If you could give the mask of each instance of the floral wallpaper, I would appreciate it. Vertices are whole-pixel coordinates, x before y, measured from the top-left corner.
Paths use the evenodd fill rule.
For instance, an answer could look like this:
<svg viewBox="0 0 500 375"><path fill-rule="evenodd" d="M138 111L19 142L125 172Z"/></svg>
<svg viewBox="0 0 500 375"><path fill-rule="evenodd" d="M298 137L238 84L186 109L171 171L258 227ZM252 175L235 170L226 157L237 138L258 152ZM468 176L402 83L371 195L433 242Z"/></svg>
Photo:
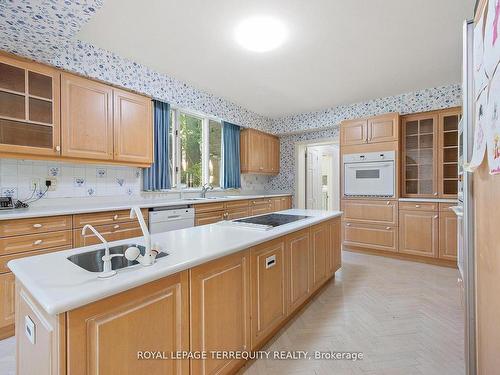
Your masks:
<svg viewBox="0 0 500 375"><path fill-rule="evenodd" d="M266 189L293 191L295 166L294 153L295 141L338 137L338 128L341 120L368 116L394 111L402 114L419 112L461 105L461 87L457 84L429 89L348 105L342 105L320 111L271 119L261 116L231 102L198 89L167 75L158 72L112 53L77 40L75 36L81 27L102 5L104 0L45 0L41 1L19 0L2 0L0 4L0 49L120 86L134 90L183 108L187 108L209 114L245 127L251 127L281 135L281 173L275 177L243 176L243 189L258 190ZM94 186L93 177L87 178L87 168L90 177L96 174L96 167L85 167L85 182L75 187L75 178L84 178L77 166L73 166L63 175L64 196L80 195L84 193L83 185L88 186L96 195L105 194L115 188L126 194L130 193L125 187L134 174L135 168L124 168L122 177L114 176L115 170L110 167L110 175L125 181L123 186L115 186L116 180L108 181L110 190L104 187ZM0 174L0 189L7 189L4 193L21 194L27 185L21 179L14 183L13 175ZM32 164L33 177L44 175L51 163L27 162ZM1 166L10 164L6 160L1 160ZM137 191L137 186L133 183L132 192ZM23 171L18 177L27 178ZM16 162L19 169L23 162ZM12 172L14 167L5 167Z"/></svg>

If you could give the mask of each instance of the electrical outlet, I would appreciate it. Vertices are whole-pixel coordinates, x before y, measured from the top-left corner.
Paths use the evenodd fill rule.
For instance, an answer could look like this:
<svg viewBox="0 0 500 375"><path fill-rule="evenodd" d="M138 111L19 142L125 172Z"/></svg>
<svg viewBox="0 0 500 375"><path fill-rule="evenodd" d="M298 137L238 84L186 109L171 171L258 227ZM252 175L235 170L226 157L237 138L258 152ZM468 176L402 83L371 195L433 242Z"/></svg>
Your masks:
<svg viewBox="0 0 500 375"><path fill-rule="evenodd" d="M36 178L35 178L31 180L30 190L32 191L35 190L37 191L40 190L40 183L41 185L40 179Z"/></svg>
<svg viewBox="0 0 500 375"><path fill-rule="evenodd" d="M49 182L50 184L50 186L48 186L48 191L55 191L56 189L57 183L57 179L55 178L46 178L45 183L46 188Z"/></svg>

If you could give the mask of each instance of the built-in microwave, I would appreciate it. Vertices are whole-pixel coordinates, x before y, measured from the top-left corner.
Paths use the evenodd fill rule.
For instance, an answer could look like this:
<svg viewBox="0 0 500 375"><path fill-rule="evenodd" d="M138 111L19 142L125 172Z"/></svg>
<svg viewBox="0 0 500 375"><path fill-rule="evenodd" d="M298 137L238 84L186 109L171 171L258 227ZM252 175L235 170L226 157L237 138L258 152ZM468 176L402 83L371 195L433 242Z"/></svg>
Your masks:
<svg viewBox="0 0 500 375"><path fill-rule="evenodd" d="M395 197L395 151L385 151L383 152L376 152L357 154L343 154L344 178L344 196L351 197L362 197L366 196L385 197Z"/></svg>

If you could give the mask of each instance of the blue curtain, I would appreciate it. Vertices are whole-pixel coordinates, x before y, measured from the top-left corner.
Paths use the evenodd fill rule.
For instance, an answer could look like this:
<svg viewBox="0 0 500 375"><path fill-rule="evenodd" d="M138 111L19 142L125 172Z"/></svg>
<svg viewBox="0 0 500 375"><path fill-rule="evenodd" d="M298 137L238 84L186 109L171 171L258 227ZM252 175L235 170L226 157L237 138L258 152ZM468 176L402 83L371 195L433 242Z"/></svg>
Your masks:
<svg viewBox="0 0 500 375"><path fill-rule="evenodd" d="M168 139L170 128L170 105L164 102L153 100L154 106L154 161L150 168L143 169L143 180L144 190L150 190L171 189L171 167L169 164L169 154Z"/></svg>
<svg viewBox="0 0 500 375"><path fill-rule="evenodd" d="M222 188L226 189L229 188L241 188L240 156L240 127L236 125L226 122L222 122L222 170L220 183Z"/></svg>

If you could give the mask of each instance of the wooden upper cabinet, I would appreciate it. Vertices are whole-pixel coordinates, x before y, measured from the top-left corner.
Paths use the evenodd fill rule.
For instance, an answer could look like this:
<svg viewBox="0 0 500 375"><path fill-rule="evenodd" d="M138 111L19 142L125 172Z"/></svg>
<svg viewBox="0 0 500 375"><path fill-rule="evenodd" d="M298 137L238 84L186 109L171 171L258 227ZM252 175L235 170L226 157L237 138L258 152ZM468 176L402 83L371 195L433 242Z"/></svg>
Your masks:
<svg viewBox="0 0 500 375"><path fill-rule="evenodd" d="M454 108L439 112L438 121L438 129L439 133L438 142L438 192L440 197L445 198L456 198L458 191L458 144L459 138L458 127L461 116L461 108Z"/></svg>
<svg viewBox="0 0 500 375"><path fill-rule="evenodd" d="M402 117L402 195L408 197L434 197L438 196L438 116L436 112L431 112L405 116Z"/></svg>
<svg viewBox="0 0 500 375"><path fill-rule="evenodd" d="M388 114L374 117L368 119L367 125L368 137L368 143L388 142L393 141L397 141L399 138L399 114L395 113L390 113Z"/></svg>
<svg viewBox="0 0 500 375"><path fill-rule="evenodd" d="M367 120L350 120L348 121L343 121L341 125L341 130L340 135L341 141L341 145L347 146L348 145L356 145L363 144L367 143L367 133L368 129Z"/></svg>
<svg viewBox="0 0 500 375"><path fill-rule="evenodd" d="M436 258L438 255L439 237L439 216L437 212L429 211L412 211L400 210L399 215L399 228L400 232L399 239L399 252L407 254Z"/></svg>
<svg viewBox="0 0 500 375"><path fill-rule="evenodd" d="M52 156L58 156L60 152L60 75L58 70L40 64L13 58L0 54L0 152Z"/></svg>
<svg viewBox="0 0 500 375"><path fill-rule="evenodd" d="M113 123L112 100L113 90L110 86L80 77L64 73L61 80L62 126L62 155L68 157L102 160L113 160Z"/></svg>
<svg viewBox="0 0 500 375"><path fill-rule="evenodd" d="M341 123L340 140L342 146L358 145L362 144L371 143L389 142L398 141L399 137L399 113L388 113L385 114L365 119L346 120Z"/></svg>
<svg viewBox="0 0 500 375"><path fill-rule="evenodd" d="M246 173L276 175L279 173L280 147L279 138L273 135L265 133L252 129L242 129L240 136L240 154L241 172Z"/></svg>
<svg viewBox="0 0 500 375"><path fill-rule="evenodd" d="M153 132L152 103L150 98L128 92L123 90L113 89L114 105L114 160L142 164L150 164L153 160Z"/></svg>

